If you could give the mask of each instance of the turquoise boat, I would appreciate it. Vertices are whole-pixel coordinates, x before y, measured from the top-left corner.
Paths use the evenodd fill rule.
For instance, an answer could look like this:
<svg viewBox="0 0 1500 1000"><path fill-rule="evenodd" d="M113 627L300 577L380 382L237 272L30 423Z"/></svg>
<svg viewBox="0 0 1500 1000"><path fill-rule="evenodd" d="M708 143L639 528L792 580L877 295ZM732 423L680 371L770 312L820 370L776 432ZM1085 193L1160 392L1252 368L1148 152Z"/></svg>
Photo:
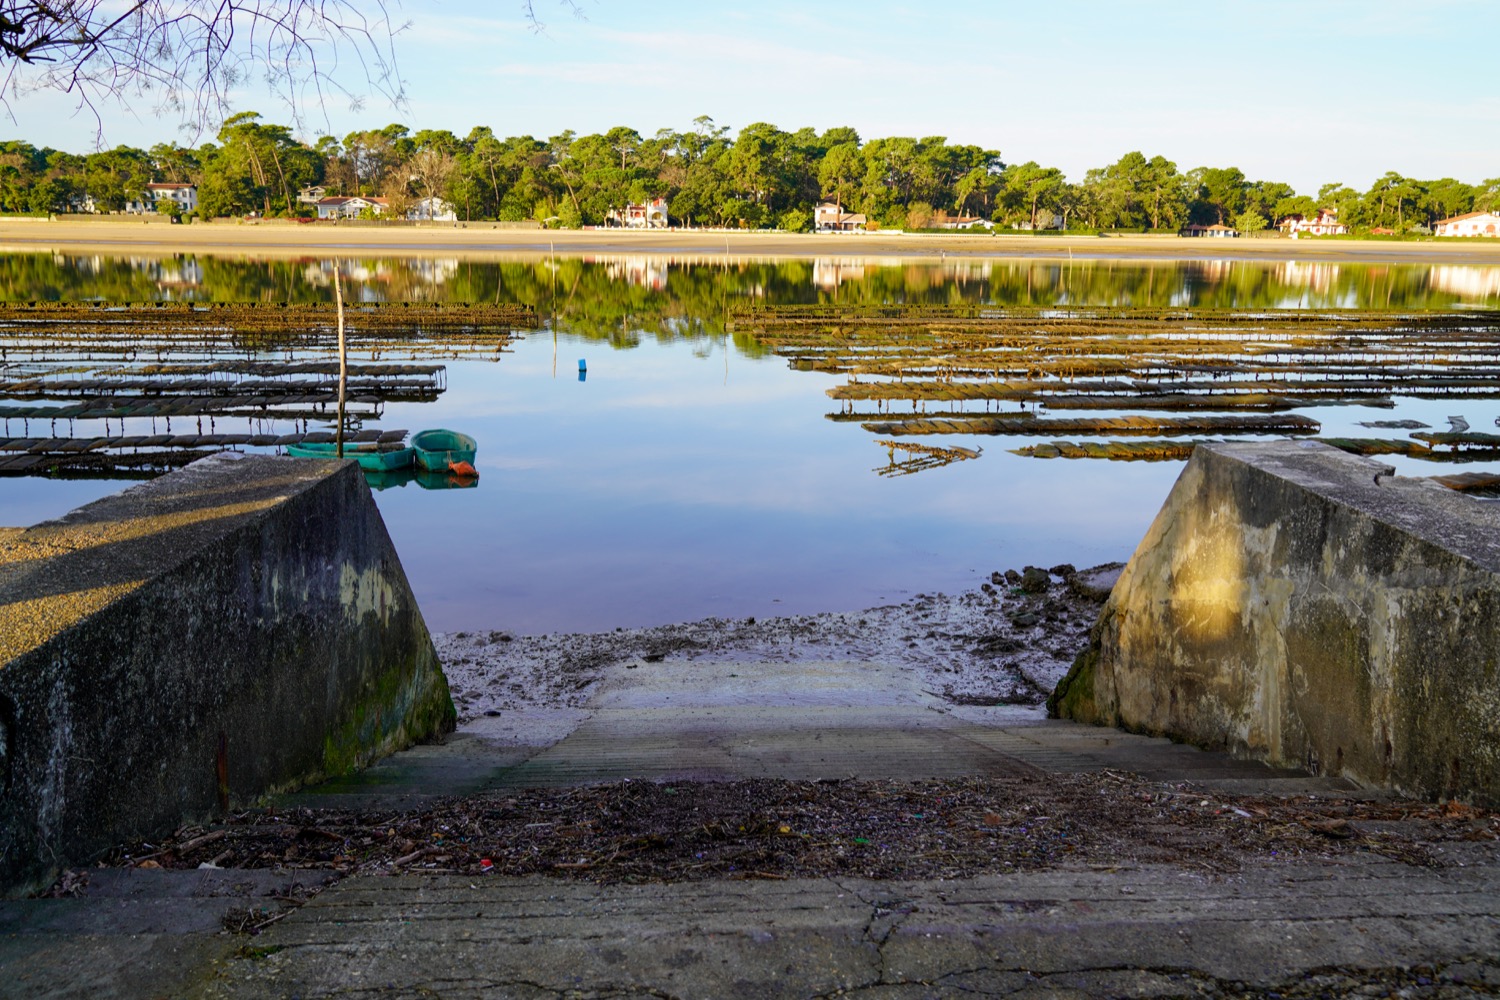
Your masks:
<svg viewBox="0 0 1500 1000"><path fill-rule="evenodd" d="M418 475L414 464L410 467L390 471L363 470L364 477L371 490L380 491L397 488L402 488L411 483L416 481Z"/></svg>
<svg viewBox="0 0 1500 1000"><path fill-rule="evenodd" d="M466 434L444 429L420 431L411 438L411 445L416 454L416 462L420 468L433 472L445 472L453 465L461 462L473 465L477 448L475 439Z"/></svg>
<svg viewBox="0 0 1500 1000"><path fill-rule="evenodd" d="M412 467L415 461L415 450L411 447L393 447L369 443L354 444L346 443L343 449L343 458L355 460L365 471L393 471ZM293 457L306 458L333 459L338 457L337 443L328 442L306 442L286 445L288 454Z"/></svg>

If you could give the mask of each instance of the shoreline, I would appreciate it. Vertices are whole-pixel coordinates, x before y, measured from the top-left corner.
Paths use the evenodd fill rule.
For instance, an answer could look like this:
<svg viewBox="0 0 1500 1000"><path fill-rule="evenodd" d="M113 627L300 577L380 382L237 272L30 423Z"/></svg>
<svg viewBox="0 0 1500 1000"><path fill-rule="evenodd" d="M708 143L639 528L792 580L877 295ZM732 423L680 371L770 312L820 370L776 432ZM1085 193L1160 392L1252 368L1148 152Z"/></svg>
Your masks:
<svg viewBox="0 0 1500 1000"><path fill-rule="evenodd" d="M874 678L886 672L909 675L944 711L975 718L1040 718L1041 706L1085 646L1101 606L1124 564L1110 563L1082 570L1066 565L996 573L974 589L956 593L920 593L903 602L863 610L763 618L719 618L593 633L519 635L503 630L437 632L432 636L458 712L459 729L499 746L536 746L554 744L586 718L597 695L625 671L691 663L710 671L717 665L808 665L853 661L868 664ZM760 691L749 698L776 697L775 692Z"/></svg>
<svg viewBox="0 0 1500 1000"><path fill-rule="evenodd" d="M1500 240L1469 243L1295 240L1280 238L1217 240L1168 236L1045 236L942 234L825 234L683 230L660 231L499 229L480 223L391 228L317 225L275 221L188 225L111 221L56 220L0 220L0 252L15 254L39 252L167 256L196 253L263 258L303 258L311 255L456 257L471 260L534 260L549 256L686 255L702 259L887 258L896 261L966 260L1129 261L1235 261L1500 265Z"/></svg>

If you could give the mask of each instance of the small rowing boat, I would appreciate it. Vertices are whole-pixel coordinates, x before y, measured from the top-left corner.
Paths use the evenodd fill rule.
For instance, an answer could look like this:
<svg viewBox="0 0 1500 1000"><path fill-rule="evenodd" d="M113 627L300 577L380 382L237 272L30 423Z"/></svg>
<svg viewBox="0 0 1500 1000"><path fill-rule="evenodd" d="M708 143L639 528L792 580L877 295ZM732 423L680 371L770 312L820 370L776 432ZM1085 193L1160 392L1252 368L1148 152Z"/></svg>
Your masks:
<svg viewBox="0 0 1500 1000"><path fill-rule="evenodd" d="M411 445L415 452L417 465L422 469L433 472L459 471L472 476L477 445L474 438L462 433L444 429L420 431L411 438ZM467 469L455 469L461 465Z"/></svg>

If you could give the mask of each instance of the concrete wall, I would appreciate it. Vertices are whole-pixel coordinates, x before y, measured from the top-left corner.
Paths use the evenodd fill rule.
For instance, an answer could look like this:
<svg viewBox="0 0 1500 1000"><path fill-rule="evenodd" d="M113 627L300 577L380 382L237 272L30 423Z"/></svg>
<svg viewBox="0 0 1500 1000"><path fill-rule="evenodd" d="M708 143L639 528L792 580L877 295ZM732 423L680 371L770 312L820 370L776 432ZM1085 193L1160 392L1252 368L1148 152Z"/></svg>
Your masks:
<svg viewBox="0 0 1500 1000"><path fill-rule="evenodd" d="M0 886L15 890L131 837L145 837L218 814L225 799L235 809L274 792L349 770L410 744L453 729L454 710L425 624L363 477L353 463L226 455L212 458L0 540Z"/></svg>
<svg viewBox="0 0 1500 1000"><path fill-rule="evenodd" d="M1394 478L1380 464L1311 442L1199 446L1114 589L1086 650L1048 704L1053 714L1156 734L1424 797L1454 796L1500 807L1500 508L1418 479Z"/></svg>

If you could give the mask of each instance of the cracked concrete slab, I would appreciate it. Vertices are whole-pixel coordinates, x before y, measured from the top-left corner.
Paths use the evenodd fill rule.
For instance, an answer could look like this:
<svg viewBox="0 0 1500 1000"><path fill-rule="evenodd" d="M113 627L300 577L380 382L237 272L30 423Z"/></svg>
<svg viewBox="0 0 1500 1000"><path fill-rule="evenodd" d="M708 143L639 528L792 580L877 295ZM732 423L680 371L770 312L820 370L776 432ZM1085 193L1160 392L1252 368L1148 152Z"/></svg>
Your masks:
<svg viewBox="0 0 1500 1000"><path fill-rule="evenodd" d="M212 872L195 882L145 878L150 872L102 873L81 898L0 903L0 995L105 1000L114 997L253 998L753 998L853 996L875 1000L956 997L1343 995L1377 984L1396 984L1409 997L1500 996L1500 849L1493 843L1446 843L1434 868L1368 855L1266 860L1231 876L1184 866L1077 867L944 881L888 882L855 878L718 880L683 884L603 885L553 879L406 875L348 877L251 937L218 930L229 907L253 905L278 876ZM910 777L1134 771L1151 778L1262 794L1288 791L1351 795L1352 786L1119 731L1046 720L1012 709L944 704L909 672L830 660L809 670L807 664L659 663L622 666L600 682L585 704L526 720L479 720L447 742L402 753L356 777L301 793L286 804L411 809L438 798L520 786L584 784L617 778Z"/></svg>
<svg viewBox="0 0 1500 1000"><path fill-rule="evenodd" d="M896 883L828 879L602 887L532 879L498 880L410 876L353 878L330 889L258 939L256 956L227 961L194 997L206 998L377 996L499 997L503 996L801 998L846 994L876 998L994 995L1156 996L1261 994L1333 969L1350 982L1367 982L1414 968L1458 970L1444 981L1452 996L1500 990L1500 852L1487 846L1467 852L1463 868L1421 869L1374 857L1336 864L1301 860L1226 877L1167 867L1052 871L941 882Z"/></svg>

